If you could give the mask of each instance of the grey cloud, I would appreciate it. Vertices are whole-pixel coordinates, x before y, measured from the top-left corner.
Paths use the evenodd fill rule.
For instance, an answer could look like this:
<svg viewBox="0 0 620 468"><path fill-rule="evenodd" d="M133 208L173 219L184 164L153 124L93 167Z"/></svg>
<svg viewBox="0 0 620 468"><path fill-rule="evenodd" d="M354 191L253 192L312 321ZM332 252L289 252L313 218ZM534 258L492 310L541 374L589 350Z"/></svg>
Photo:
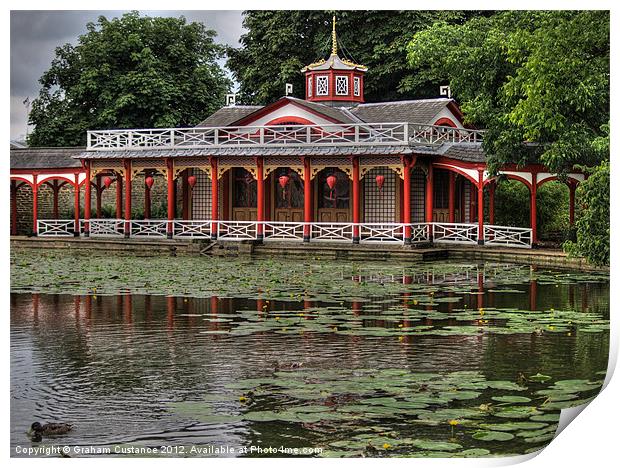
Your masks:
<svg viewBox="0 0 620 468"><path fill-rule="evenodd" d="M17 138L25 132L26 118L22 102L28 95L31 100L37 96L39 88L38 79L49 66L54 56L55 48L66 43L76 43L79 35L86 33L86 23L96 21L99 16L103 15L109 18L122 15L125 11L65 11L12 11L10 36L11 56L10 62L11 70L11 138ZM161 11L141 11L142 15L173 17L184 16L189 21L203 22L209 29L213 29L218 33L217 42L237 47L240 36L243 32L241 11L175 11L171 10Z"/></svg>

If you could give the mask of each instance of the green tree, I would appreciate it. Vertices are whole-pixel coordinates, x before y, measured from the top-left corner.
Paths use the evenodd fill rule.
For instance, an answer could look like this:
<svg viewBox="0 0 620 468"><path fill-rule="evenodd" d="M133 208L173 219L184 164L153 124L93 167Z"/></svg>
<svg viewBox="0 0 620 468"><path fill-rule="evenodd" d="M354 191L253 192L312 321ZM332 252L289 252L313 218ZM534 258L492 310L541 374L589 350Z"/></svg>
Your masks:
<svg viewBox="0 0 620 468"><path fill-rule="evenodd" d="M301 68L320 59L327 58L331 50L331 23L333 14L337 14L337 30L339 41L339 54L369 67L365 80L365 97L368 102L420 97L434 97L438 95L438 87L441 81L436 79L417 81L407 62L406 48L412 34L422 30L437 21L443 21L447 24L461 24L468 18L483 13L456 11L248 11L244 13L244 27L249 31L241 37L241 48L227 50L228 58L227 65L240 85L240 100L245 104L267 104L276 100L284 94L285 83L293 83L296 96L303 97L305 89Z"/></svg>
<svg viewBox="0 0 620 468"><path fill-rule="evenodd" d="M215 32L207 29L202 23L187 23L185 18L141 17L136 11L111 20L101 16L96 23L87 24L87 33L79 37L77 45L66 44L58 48L50 67L39 80L42 86L38 97L33 103L29 121L35 128L28 139L31 146L72 146L85 144L87 129L188 126L195 125L222 105L224 95L232 85L216 62L223 55L224 49L214 42Z"/></svg>
<svg viewBox="0 0 620 468"><path fill-rule="evenodd" d="M609 120L609 11L506 11L487 17L476 17L462 24L437 23L414 36L408 47L408 57L415 78L404 85L413 89L421 83L431 81L449 81L453 95L459 100L468 122L488 129L484 142L492 171L508 162L525 163L533 159L541 162L553 171L562 172L577 164L597 165L602 155L593 149L592 142L601 135L600 127Z"/></svg>

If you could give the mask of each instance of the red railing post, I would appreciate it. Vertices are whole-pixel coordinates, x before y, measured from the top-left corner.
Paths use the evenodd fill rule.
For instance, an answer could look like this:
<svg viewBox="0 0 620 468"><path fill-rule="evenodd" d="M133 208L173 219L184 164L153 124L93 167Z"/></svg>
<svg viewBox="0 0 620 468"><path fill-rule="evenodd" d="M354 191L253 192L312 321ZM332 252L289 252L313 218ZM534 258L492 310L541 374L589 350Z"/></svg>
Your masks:
<svg viewBox="0 0 620 468"><path fill-rule="evenodd" d="M359 168L359 157L354 157L352 161L352 177L353 189L352 193L353 199L353 243L357 245L360 241L360 190L359 183L360 185Z"/></svg>
<svg viewBox="0 0 620 468"><path fill-rule="evenodd" d="M312 215L312 193L311 186L312 182L311 175L311 167L310 158L306 157L304 160L304 220L305 224L303 230L303 242L310 242L311 229Z"/></svg>

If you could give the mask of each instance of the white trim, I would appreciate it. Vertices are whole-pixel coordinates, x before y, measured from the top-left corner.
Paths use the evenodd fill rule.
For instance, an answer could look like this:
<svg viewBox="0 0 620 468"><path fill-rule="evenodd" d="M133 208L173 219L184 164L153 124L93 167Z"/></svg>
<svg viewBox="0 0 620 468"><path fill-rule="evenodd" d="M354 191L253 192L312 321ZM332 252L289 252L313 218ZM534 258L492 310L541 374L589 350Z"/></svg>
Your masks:
<svg viewBox="0 0 620 468"><path fill-rule="evenodd" d="M56 179L61 177L69 180L73 185L75 182L75 172L65 173L43 174L38 174L37 183L39 185L51 179Z"/></svg>
<svg viewBox="0 0 620 468"><path fill-rule="evenodd" d="M512 171L499 171L499 174L512 175L520 177L526 180L531 186L532 182L532 173L528 172Z"/></svg>
<svg viewBox="0 0 620 468"><path fill-rule="evenodd" d="M32 184L34 183L34 179L33 175L29 174L20 174L12 173L14 174L10 174L12 180L18 180L17 178L26 180Z"/></svg>

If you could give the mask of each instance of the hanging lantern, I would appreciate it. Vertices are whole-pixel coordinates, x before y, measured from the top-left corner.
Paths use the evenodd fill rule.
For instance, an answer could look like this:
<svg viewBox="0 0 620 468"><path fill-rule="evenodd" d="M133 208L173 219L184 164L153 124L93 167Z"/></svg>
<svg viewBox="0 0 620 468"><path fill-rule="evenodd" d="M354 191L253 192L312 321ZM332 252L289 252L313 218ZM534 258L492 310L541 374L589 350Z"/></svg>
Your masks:
<svg viewBox="0 0 620 468"><path fill-rule="evenodd" d="M281 175L278 180L280 185L282 188L282 195L283 201L286 197L286 187L289 181L289 177L285 175Z"/></svg>
<svg viewBox="0 0 620 468"><path fill-rule="evenodd" d="M145 178L145 183L148 189L150 190L153 185L154 181L153 177L149 176Z"/></svg>
<svg viewBox="0 0 620 468"><path fill-rule="evenodd" d="M331 175L327 177L326 181L330 191L329 199L334 201L335 188L337 180L336 176L332 175Z"/></svg>
<svg viewBox="0 0 620 468"><path fill-rule="evenodd" d="M381 175L377 175L376 178L376 182L379 192L382 193L382 188L385 180L385 176Z"/></svg>
<svg viewBox="0 0 620 468"><path fill-rule="evenodd" d="M191 188L193 188L195 185L197 181L197 177L193 175L189 175L191 176L188 176L187 180L190 187Z"/></svg>
<svg viewBox="0 0 620 468"><path fill-rule="evenodd" d="M108 176L107 175L104 179L104 184L106 188L109 188L111 184L114 181Z"/></svg>

